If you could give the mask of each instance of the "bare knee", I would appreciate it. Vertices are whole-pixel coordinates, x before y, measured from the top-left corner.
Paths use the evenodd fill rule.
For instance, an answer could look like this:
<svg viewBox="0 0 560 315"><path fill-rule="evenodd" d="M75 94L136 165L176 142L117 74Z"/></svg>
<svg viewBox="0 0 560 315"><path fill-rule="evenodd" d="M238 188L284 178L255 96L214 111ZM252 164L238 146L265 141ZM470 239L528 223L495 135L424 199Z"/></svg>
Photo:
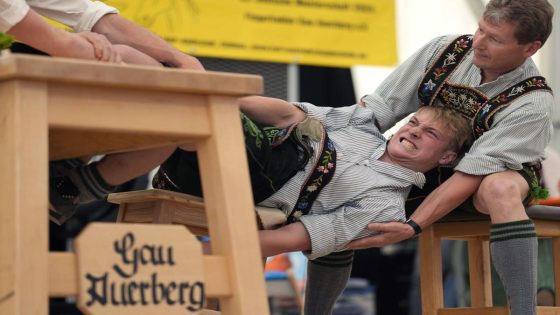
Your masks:
<svg viewBox="0 0 560 315"><path fill-rule="evenodd" d="M491 216L493 221L508 221L512 219L519 219L526 216L524 207L522 202L528 192L528 185L522 176L512 170L507 172L497 173L486 176L481 183L479 188L474 197L475 206L478 210Z"/></svg>
<svg viewBox="0 0 560 315"><path fill-rule="evenodd" d="M520 194L518 186L512 181L507 179L496 176L487 176L482 182L479 189L486 203L499 202L503 202L512 199L518 199Z"/></svg>

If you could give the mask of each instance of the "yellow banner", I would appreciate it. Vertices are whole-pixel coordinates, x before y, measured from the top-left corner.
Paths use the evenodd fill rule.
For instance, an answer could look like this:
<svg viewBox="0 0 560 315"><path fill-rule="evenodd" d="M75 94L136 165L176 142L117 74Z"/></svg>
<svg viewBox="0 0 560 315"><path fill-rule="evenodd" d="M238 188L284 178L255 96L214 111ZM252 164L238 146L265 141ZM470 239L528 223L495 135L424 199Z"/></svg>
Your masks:
<svg viewBox="0 0 560 315"><path fill-rule="evenodd" d="M105 2L120 9L122 15L150 29L184 52L198 56L316 65L346 67L357 64L378 65L393 65L397 62L394 0L348 0L344 1L330 0L107 0Z"/></svg>

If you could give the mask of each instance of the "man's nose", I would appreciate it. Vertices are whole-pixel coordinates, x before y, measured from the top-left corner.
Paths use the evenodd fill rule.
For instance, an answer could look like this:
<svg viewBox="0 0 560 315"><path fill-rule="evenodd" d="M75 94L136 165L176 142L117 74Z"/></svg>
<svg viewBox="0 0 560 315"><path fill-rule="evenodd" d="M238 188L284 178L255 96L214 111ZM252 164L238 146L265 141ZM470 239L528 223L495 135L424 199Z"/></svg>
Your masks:
<svg viewBox="0 0 560 315"><path fill-rule="evenodd" d="M413 137L417 138L421 135L422 129L421 127L417 126L412 128L411 128L409 132L410 132L410 133Z"/></svg>
<svg viewBox="0 0 560 315"><path fill-rule="evenodd" d="M483 47L484 45L485 40L486 40L484 35L483 35L478 34L473 37L473 42L472 47L475 49L479 49Z"/></svg>

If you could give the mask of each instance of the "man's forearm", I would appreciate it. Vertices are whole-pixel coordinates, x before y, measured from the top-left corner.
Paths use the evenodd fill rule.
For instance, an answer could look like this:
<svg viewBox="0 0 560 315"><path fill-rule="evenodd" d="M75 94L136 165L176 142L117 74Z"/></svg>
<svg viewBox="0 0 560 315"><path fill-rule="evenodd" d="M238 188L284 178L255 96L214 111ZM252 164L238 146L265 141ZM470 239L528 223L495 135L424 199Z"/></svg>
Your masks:
<svg viewBox="0 0 560 315"><path fill-rule="evenodd" d="M455 172L452 176L431 193L426 198L418 208L414 212L410 218L423 228L428 226L444 216L464 202L468 198L476 192L484 176L479 176L471 175L460 172Z"/></svg>
<svg viewBox="0 0 560 315"><path fill-rule="evenodd" d="M293 105L281 99L258 96L241 97L238 101L241 111L254 121L280 128L285 128L295 123L302 122L306 117L306 113Z"/></svg>
<svg viewBox="0 0 560 315"><path fill-rule="evenodd" d="M197 70L204 70L203 66L196 58L183 53L176 49L152 32L116 14L107 14L100 19L93 27L93 31L104 35L114 44L122 44L130 46L150 56L160 62L164 62L176 67Z"/></svg>
<svg viewBox="0 0 560 315"><path fill-rule="evenodd" d="M282 227L275 230L269 230L259 231L259 236L261 248L262 256L267 257L287 252L302 251L311 250L311 243L309 235L302 223L297 222Z"/></svg>
<svg viewBox="0 0 560 315"><path fill-rule="evenodd" d="M29 10L25 17L18 23L6 32L14 37L18 40L34 48L54 56L88 59L96 59L93 46L85 39L77 35L52 26L44 21L39 15L32 10Z"/></svg>

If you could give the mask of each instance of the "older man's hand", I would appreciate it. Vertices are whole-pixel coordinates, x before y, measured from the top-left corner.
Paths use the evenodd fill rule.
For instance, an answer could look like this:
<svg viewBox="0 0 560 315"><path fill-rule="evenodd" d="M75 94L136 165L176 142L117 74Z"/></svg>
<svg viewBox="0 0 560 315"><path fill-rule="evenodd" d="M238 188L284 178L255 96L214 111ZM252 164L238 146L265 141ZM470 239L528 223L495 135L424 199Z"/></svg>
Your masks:
<svg viewBox="0 0 560 315"><path fill-rule="evenodd" d="M95 58L100 61L109 62L120 63L122 62L122 58L117 50L113 46L105 36L97 33L89 32L81 32L76 34L85 39L93 46L94 50Z"/></svg>
<svg viewBox="0 0 560 315"><path fill-rule="evenodd" d="M399 222L391 222L387 223L371 223L366 227L373 232L380 233L373 236L363 238L350 242L347 246L348 249L358 250L359 249L364 249L374 247L381 247L408 239L414 236L414 231L410 225Z"/></svg>

